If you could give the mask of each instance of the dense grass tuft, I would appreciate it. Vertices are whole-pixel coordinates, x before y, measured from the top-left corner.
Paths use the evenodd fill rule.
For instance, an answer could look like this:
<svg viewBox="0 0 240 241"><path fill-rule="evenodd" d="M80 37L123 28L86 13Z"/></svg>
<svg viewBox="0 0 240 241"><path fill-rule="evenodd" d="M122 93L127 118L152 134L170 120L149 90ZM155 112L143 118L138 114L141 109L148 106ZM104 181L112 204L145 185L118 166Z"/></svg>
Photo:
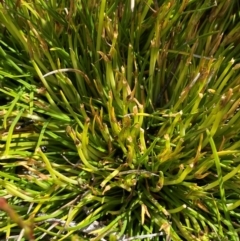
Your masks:
<svg viewBox="0 0 240 241"><path fill-rule="evenodd" d="M4 212L0 212L0 240L24 240L24 231L29 240L120 240L208 241L221 240L239 240L240 226L240 155L240 114L239 110L240 96L240 53L240 9L238 1L204 0L135 1L57 0L20 1L4 0L0 2L0 114L1 120L0 159L0 207Z"/></svg>

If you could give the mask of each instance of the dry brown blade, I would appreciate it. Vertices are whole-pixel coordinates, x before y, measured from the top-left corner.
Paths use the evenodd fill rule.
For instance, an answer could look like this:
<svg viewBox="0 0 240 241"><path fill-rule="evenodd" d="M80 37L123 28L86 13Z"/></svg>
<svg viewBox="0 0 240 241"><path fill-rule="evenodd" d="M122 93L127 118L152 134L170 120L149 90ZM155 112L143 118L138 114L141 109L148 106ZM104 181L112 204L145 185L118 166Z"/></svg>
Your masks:
<svg viewBox="0 0 240 241"><path fill-rule="evenodd" d="M33 232L33 224L29 224L24 221L7 202L5 198L0 198L0 209L6 212L12 221L16 223L22 228L25 230L25 235L28 237L29 241L33 241L35 240Z"/></svg>

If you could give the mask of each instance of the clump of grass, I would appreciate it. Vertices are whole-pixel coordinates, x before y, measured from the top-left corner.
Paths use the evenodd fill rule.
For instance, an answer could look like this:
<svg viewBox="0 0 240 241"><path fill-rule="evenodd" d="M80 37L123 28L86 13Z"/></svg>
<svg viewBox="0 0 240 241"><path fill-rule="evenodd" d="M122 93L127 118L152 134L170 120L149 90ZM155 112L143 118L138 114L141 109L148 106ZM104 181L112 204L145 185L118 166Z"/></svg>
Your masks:
<svg viewBox="0 0 240 241"><path fill-rule="evenodd" d="M239 82L239 6L236 1L105 1L16 1L6 0L0 2L0 56L1 144L0 194L25 221L34 223L34 235L36 240L159 240L193 240L238 240L240 215L239 203L239 150L240 114L238 110L240 97ZM25 240L17 222L5 213L1 213L0 232L5 234L0 238Z"/></svg>

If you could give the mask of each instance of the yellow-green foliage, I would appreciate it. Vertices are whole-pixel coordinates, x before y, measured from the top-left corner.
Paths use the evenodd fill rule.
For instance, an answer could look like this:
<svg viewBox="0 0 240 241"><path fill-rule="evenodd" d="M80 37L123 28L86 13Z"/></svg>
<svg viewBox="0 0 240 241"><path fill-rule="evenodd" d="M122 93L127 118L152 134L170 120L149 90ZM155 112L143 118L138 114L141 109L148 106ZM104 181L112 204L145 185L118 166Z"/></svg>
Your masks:
<svg viewBox="0 0 240 241"><path fill-rule="evenodd" d="M204 241L223 240L239 240L240 202L240 155L240 114L239 110L240 92L239 62L240 58L240 10L238 1L213 0L107 0L58 0L19 1L3 0L0 4L0 114L1 121L0 138L0 193L3 212L0 213L0 240L25 240L21 228L25 229L26 236L33 240L126 240ZM25 220L17 219L17 214Z"/></svg>

